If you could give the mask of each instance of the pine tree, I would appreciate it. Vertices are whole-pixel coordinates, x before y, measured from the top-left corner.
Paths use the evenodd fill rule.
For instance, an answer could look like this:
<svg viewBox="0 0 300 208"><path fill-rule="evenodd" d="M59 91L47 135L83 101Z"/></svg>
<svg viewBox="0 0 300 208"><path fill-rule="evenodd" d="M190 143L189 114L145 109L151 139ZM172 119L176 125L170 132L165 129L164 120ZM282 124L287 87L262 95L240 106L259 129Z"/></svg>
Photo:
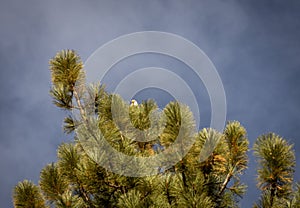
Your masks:
<svg viewBox="0 0 300 208"><path fill-rule="evenodd" d="M65 133L74 135L74 142L60 144L57 153L57 161L50 164L42 169L38 186L25 180L15 187L13 197L15 207L138 207L208 207L238 207L239 202L246 190L246 185L241 182L240 177L247 169L249 144L245 128L237 121L228 122L222 133L213 129L205 128L198 132L195 129L195 124L192 113L188 107L178 102L170 102L161 112L154 100L148 100L136 105L130 105L119 96L107 92L104 85L97 83L86 85L82 61L75 51L69 50L63 50L50 60L50 68L53 86L50 91L54 104L65 111L67 115L65 119L63 128ZM270 207L263 203L274 204L283 199L292 206L299 207L299 189L292 194L291 182L294 163L294 159L291 146L287 145L286 141L273 135L259 137L256 144L255 150L260 159L259 186L263 189L262 207ZM160 153L166 153L168 157L147 163L139 158L150 158ZM106 150L108 146L121 153L117 156ZM134 156L135 160L127 162L127 156ZM130 177L128 170L140 177ZM174 164L170 164L169 160L179 161ZM176 149L176 154L172 154L172 147ZM276 179L269 179L272 173ZM271 149L273 155L268 155ZM271 144L279 144L273 147Z"/></svg>
<svg viewBox="0 0 300 208"><path fill-rule="evenodd" d="M292 191L293 174L295 170L295 155L293 149L293 145L288 144L286 140L277 135L273 133L269 133L259 137L254 145L254 153L258 158L259 165L258 174L258 186L262 191L262 195L259 203L254 206L257 207L262 207L266 208L270 207L287 207L288 201L291 199Z"/></svg>

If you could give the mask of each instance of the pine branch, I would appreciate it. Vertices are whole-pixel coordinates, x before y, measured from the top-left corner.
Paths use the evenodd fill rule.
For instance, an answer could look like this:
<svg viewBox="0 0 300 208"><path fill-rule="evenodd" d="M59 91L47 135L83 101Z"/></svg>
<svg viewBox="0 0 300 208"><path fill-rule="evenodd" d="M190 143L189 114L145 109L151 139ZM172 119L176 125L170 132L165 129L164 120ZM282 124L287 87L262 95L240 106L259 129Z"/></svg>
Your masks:
<svg viewBox="0 0 300 208"><path fill-rule="evenodd" d="M273 206L275 202L275 199L280 199L278 200L289 198L291 197L292 189L292 184L293 176L295 165L295 155L291 145L289 145L287 141L279 136L273 133L269 133L258 137L254 145L254 154L258 157L259 161L258 178L258 186L263 192L268 192L268 198L270 206ZM265 197L261 197L265 200L268 199Z"/></svg>
<svg viewBox="0 0 300 208"><path fill-rule="evenodd" d="M28 207L35 208L46 208L44 199L43 198L38 187L31 182L27 180L22 181L24 182L19 182L17 186L14 188L13 197L13 202L15 207L18 208Z"/></svg>
<svg viewBox="0 0 300 208"><path fill-rule="evenodd" d="M73 92L76 102L78 106L78 108L80 112L81 117L83 118L86 123L88 123L88 118L87 120L86 114L85 112L79 96L77 91L75 87L73 91Z"/></svg>
<svg viewBox="0 0 300 208"><path fill-rule="evenodd" d="M222 195L227 186L227 185L230 181L230 180L233 175L232 171L229 171L228 174L227 174L225 179L222 185L218 194L219 196Z"/></svg>

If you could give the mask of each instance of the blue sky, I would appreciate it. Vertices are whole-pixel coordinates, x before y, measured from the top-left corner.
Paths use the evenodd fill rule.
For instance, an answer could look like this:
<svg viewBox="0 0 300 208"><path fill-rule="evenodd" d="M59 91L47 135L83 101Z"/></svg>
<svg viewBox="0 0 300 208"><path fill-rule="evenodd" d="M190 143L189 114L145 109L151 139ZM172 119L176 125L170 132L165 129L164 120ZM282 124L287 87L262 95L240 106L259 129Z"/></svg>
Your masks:
<svg viewBox="0 0 300 208"><path fill-rule="evenodd" d="M72 1L2 0L0 4L0 61L1 65L0 86L0 128L1 132L0 145L0 207L12 207L11 196L12 189L17 182L26 178L37 182L40 170L47 164L56 160L56 150L59 143L73 139L64 135L61 128L64 112L53 106L48 92L51 86L48 61L59 50L69 48L77 50L84 61L101 45L121 35L147 30L163 31L179 35L191 41L203 50L215 65L223 82L227 100L227 120L238 120L246 127L251 145L259 135L272 131L282 136L295 144L296 155L299 159L300 144L299 140L300 130L300 51L300 2L295 0L281 1L254 0L250 1L243 0L159 1ZM243 177L244 182L249 186L246 196L241 200L242 207L250 207L260 194L255 186L255 161L250 150L250 166ZM148 66L154 62L163 66L172 67L176 70L181 67L180 63L149 55L137 60L124 60L119 68ZM203 86L187 74L185 78L190 80L191 86L198 89L204 124L209 120L209 102ZM296 180L300 181L300 160L297 160ZM156 92L152 90L139 93L140 99ZM166 96L155 95L159 103L164 104ZM114 79L112 75L108 80L114 84ZM111 83L105 83L108 87Z"/></svg>

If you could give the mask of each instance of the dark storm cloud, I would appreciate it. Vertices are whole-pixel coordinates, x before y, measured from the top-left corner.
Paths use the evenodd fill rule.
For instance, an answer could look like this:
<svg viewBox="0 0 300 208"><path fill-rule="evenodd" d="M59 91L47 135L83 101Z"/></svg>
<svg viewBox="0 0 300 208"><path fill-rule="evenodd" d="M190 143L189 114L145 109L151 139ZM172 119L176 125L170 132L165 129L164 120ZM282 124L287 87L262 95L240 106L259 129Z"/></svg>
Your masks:
<svg viewBox="0 0 300 208"><path fill-rule="evenodd" d="M50 86L50 74L48 70L48 61L59 50L66 48L76 49L84 60L101 45L121 35L142 30L159 30L178 34L190 40L200 47L212 60L220 74L226 92L228 108L227 119L238 120L247 128L251 145L257 136L270 131L274 131L295 143L295 149L300 150L298 138L300 126L300 84L298 80L300 76L300 22L299 3L295 1L163 1L127 1L123 3L116 1L21 1L13 0L0 2L0 57L1 69L0 73L1 113L0 165L1 169L0 188L0 207L11 207L11 190L18 181L28 178L37 182L41 168L48 163L55 161L57 144L67 140L61 130L61 121L64 114L52 105L48 93ZM243 179L249 186L247 194L242 201L243 207L249 207L259 194L254 185L255 167L254 158L251 157L250 167ZM186 77L199 96L206 90L192 77ZM298 159L296 175L299 181L300 164ZM176 63L166 65L180 72ZM145 60L143 67L149 66ZM203 104L208 105L206 100Z"/></svg>

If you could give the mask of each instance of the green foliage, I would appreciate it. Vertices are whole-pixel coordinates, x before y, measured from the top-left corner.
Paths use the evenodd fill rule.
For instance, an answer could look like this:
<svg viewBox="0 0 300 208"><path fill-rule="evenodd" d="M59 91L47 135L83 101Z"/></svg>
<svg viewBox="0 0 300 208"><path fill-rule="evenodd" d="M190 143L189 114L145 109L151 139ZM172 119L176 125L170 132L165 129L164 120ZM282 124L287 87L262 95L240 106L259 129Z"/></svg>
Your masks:
<svg viewBox="0 0 300 208"><path fill-rule="evenodd" d="M45 202L42 195L41 194L39 188L31 182L27 180L22 181L24 182L19 182L17 186L14 189L13 195L13 199L14 207L19 208L30 208L28 207L35 208L42 208L46 207L45 204Z"/></svg>
<svg viewBox="0 0 300 208"><path fill-rule="evenodd" d="M202 207L206 208L219 207L238 207L239 201L246 191L246 185L242 183L240 177L247 169L249 144L245 128L237 121L228 122L222 133L213 129L205 128L197 133L193 116L188 107L178 102L170 102L161 112L154 100L148 100L136 105L129 105L129 101L124 101L120 96L106 92L104 85L96 84L85 86L83 64L79 56L73 50L63 50L50 60L50 68L53 86L50 91L54 104L60 108L68 111L68 115L64 120L64 130L67 134L74 133L74 142L64 143L59 146L57 152L57 161L46 166L41 172L39 186L27 181L21 182L15 187L13 197L15 207L46 207L45 204L54 207L123 207L148 207L152 208L185 207ZM296 191L292 193L292 183L295 159L292 147L285 140L274 134L267 134L258 138L254 146L255 153L259 160L258 180L262 193L260 201L254 207L299 207L300 193L298 185ZM151 165L144 163L136 167L124 162L127 155L137 158L146 158L155 156L160 153L164 153L169 156L161 159L153 173L158 173L145 177L129 177L109 171L101 164L105 164L110 167L118 167L122 171L125 167L137 172L145 170ZM115 160L104 146L104 142L122 154ZM175 164L169 165L168 160L179 161ZM172 148L176 150L176 154L172 154ZM112 163L113 159L118 162Z"/></svg>
<svg viewBox="0 0 300 208"><path fill-rule="evenodd" d="M74 119L69 115L70 116L65 117L64 120L64 126L63 128L65 133L69 134L73 132L75 130L76 126Z"/></svg>
<svg viewBox="0 0 300 208"><path fill-rule="evenodd" d="M296 189L294 193L293 192L293 197L291 201L287 204L289 204L289 207L294 208L300 208L300 184L297 184L296 187Z"/></svg>
<svg viewBox="0 0 300 208"><path fill-rule="evenodd" d="M181 109L178 102L172 102L168 104L164 110L164 112L166 116L166 123L165 128L161 136L160 135L160 140L162 145L167 147L175 141L178 136L180 130L181 124Z"/></svg>
<svg viewBox="0 0 300 208"><path fill-rule="evenodd" d="M80 58L76 53L75 51L71 50L63 50L59 52L58 52L54 58L50 60L49 65L50 63L50 68L51 72L52 80L53 85L56 86L62 84L66 86L73 87L74 87L76 82L81 78L82 78L83 73L82 68L83 70L83 64Z"/></svg>
<svg viewBox="0 0 300 208"><path fill-rule="evenodd" d="M40 178L40 182L39 184L44 194L45 198L51 202L53 202L57 200L60 200L61 196L65 191L68 187L68 185L61 174L59 174L58 169L54 163L48 165L41 171Z"/></svg>
<svg viewBox="0 0 300 208"><path fill-rule="evenodd" d="M228 157L228 162L227 171L232 172L234 169L236 173L237 173L241 174L247 167L248 159L247 154L249 142L246 136L246 130L239 122L235 121L233 122L229 122L226 126L224 131L225 139L228 145L229 152Z"/></svg>
<svg viewBox="0 0 300 208"><path fill-rule="evenodd" d="M79 56L72 50L63 50L57 53L55 57L51 59L49 63L50 67L51 74L53 87L50 91L50 95L52 96L54 100L53 102L56 106L60 108L69 110L73 108L72 101L74 91L76 87L82 87L84 81L84 77L83 64ZM79 89L77 93L79 94Z"/></svg>
<svg viewBox="0 0 300 208"><path fill-rule="evenodd" d="M247 167L248 157L247 159L248 141L245 128L237 121L228 122L223 133L218 132L212 129L204 129L197 134L197 139L195 144L196 148L194 153L196 156L199 152L201 164L200 165L202 172L208 184L208 193L218 207L236 207L240 197L245 193L246 186L241 182L239 177Z"/></svg>
<svg viewBox="0 0 300 208"><path fill-rule="evenodd" d="M57 86L53 87L50 91L50 95L54 98L53 103L58 107L66 110L70 110L73 107L72 104L73 91L72 91L67 87L61 84L57 84Z"/></svg>
<svg viewBox="0 0 300 208"><path fill-rule="evenodd" d="M254 153L258 158L259 167L258 170L258 186L263 192L261 199L262 207L270 207L274 206L279 203L282 203L282 200L286 200L288 201L291 195L292 191L293 174L295 170L295 155L293 149L293 145L288 144L288 142L279 136L273 133L269 133L259 137L254 145Z"/></svg>
<svg viewBox="0 0 300 208"><path fill-rule="evenodd" d="M130 190L126 193L125 194L120 196L120 198L118 200L118 206L120 207L124 207L124 205L128 208L142 208L148 206L145 203L145 201L142 201L140 200L142 196L140 192L134 189L133 189L131 190Z"/></svg>
<svg viewBox="0 0 300 208"><path fill-rule="evenodd" d="M254 208L286 208L287 206L287 201L284 200L276 197L275 198L271 195L271 191L269 190L267 190L263 192L261 197L258 203L254 204Z"/></svg>

